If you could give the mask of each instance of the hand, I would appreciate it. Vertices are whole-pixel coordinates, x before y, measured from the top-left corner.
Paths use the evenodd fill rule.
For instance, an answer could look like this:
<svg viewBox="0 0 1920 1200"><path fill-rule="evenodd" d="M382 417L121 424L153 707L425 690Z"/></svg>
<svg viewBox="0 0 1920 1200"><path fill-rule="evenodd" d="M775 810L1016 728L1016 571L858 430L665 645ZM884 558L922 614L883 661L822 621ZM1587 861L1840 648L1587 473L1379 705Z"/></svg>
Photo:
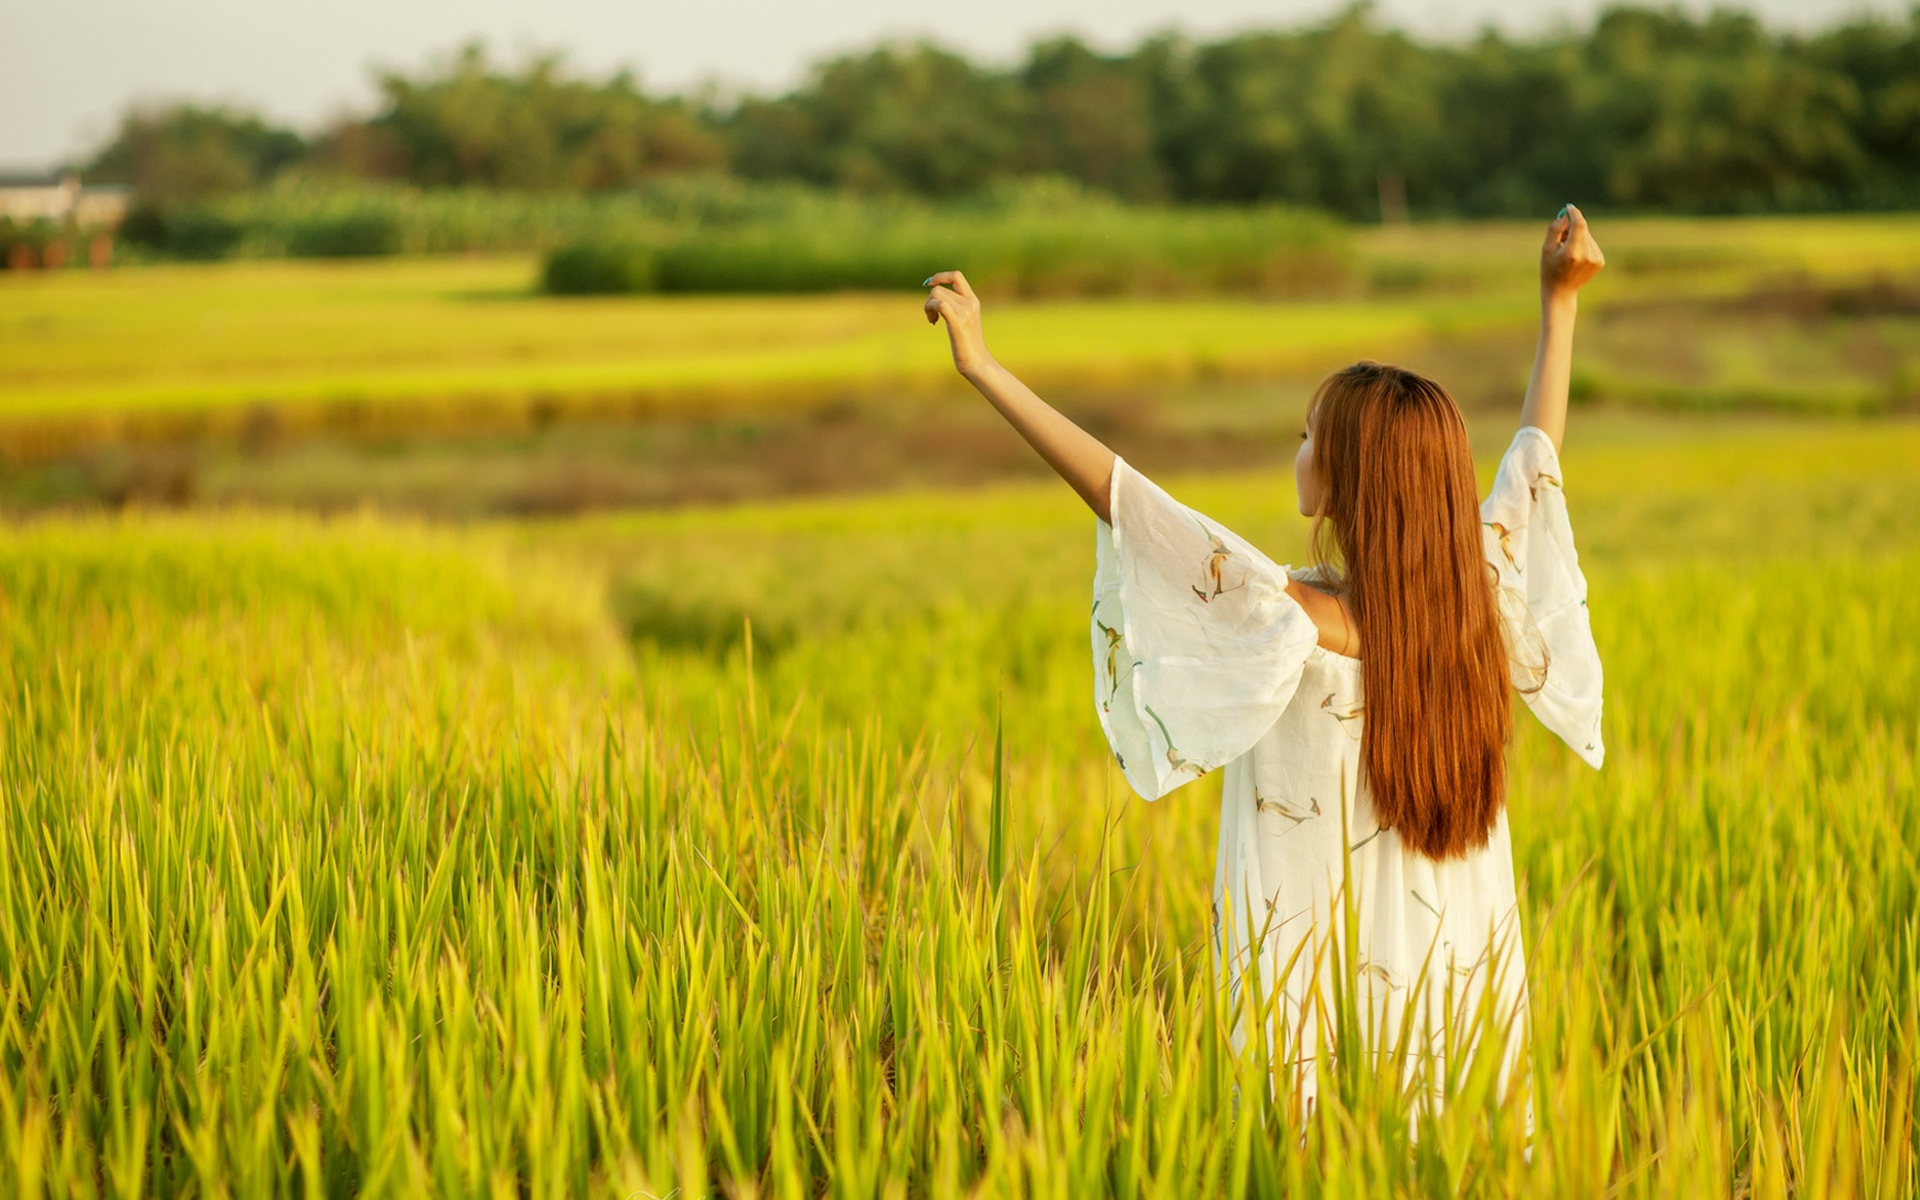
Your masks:
<svg viewBox="0 0 1920 1200"><path fill-rule="evenodd" d="M932 289L923 306L928 323L936 323L943 316L946 320L952 355L957 370L966 377L992 361L984 343L979 301L961 271L947 271L930 276L924 283Z"/></svg>
<svg viewBox="0 0 1920 1200"><path fill-rule="evenodd" d="M1591 234L1586 219L1575 206L1568 204L1550 224L1542 250L1540 269L1543 300L1571 297L1605 266L1604 256Z"/></svg>

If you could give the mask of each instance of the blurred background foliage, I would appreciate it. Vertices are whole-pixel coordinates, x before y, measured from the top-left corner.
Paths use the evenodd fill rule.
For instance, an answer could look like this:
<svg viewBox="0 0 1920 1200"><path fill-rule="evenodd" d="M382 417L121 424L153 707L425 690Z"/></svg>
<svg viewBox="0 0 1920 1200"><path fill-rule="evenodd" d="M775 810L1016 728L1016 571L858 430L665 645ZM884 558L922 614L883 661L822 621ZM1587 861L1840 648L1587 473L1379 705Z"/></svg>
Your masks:
<svg viewBox="0 0 1920 1200"><path fill-rule="evenodd" d="M1528 39L1493 33L1441 45L1408 37L1360 6L1312 25L1197 41L1161 35L1112 54L1060 37L988 66L926 43L886 43L823 62L786 95L649 92L632 73L592 77L553 55L504 62L476 43L415 70L384 72L367 110L300 132L233 108L180 105L134 111L80 171L88 183L124 182L137 202L117 235L0 220L0 261L23 268L177 259L253 261L104 272L63 269L0 293L0 508L259 503L333 511L366 502L435 516L552 513L1005 478L1044 469L954 377L940 338L905 295L932 271L961 266L992 304L995 351L1087 427L1128 447L1142 465L1241 468L1291 457L1296 418L1323 373L1360 355L1388 357L1443 379L1470 411L1511 410L1523 393L1538 307L1534 268L1541 222L1570 199L1594 217L1611 266L1584 305L1575 402L1630 411L1872 417L1920 412L1920 12L1784 34L1746 15L1611 8L1586 25Z"/></svg>
<svg viewBox="0 0 1920 1200"><path fill-rule="evenodd" d="M1864 15L1807 35L1772 31L1751 15L1613 7L1587 27L1524 40L1489 31L1463 44L1427 43L1385 26L1362 4L1317 25L1196 42L1168 33L1106 55L1068 36L1036 43L1010 68L985 66L930 43L891 43L821 62L787 95L650 94L631 73L587 79L553 54L506 66L473 43L413 74L381 73L375 108L308 133L275 127L254 113L187 103L130 110L104 148L80 166L90 181L133 184L143 202L128 234L160 252L193 258L246 253L337 254L456 248L526 249L550 247L558 229L659 220L795 219L811 191L935 201L981 195L1019 179L1054 179L1134 205L1291 204L1359 220L1537 214L1572 199L1617 210L1711 213L1910 207L1920 195L1920 8L1902 22Z"/></svg>

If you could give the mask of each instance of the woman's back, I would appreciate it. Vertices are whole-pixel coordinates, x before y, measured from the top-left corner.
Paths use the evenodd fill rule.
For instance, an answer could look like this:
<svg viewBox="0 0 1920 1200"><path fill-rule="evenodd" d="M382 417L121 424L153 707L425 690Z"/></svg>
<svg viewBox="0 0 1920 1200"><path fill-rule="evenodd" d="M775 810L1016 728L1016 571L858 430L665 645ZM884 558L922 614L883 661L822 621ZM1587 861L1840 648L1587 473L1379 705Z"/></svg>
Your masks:
<svg viewBox="0 0 1920 1200"><path fill-rule="evenodd" d="M1488 988L1516 1036L1526 1021L1525 974L1506 812L1499 812L1485 846L1448 860L1435 860L1406 845L1396 830L1380 828L1359 760L1365 701L1360 661L1316 648L1303 670L1300 689L1270 731L1222 772L1221 827L1214 884L1216 961L1237 998L1256 952L1264 988L1281 981L1269 1041L1294 1060L1303 1105L1318 1092L1313 1060L1319 1028L1332 1022L1335 975L1351 979L1368 1046L1392 1047L1407 1019L1436 1031L1428 1042L1413 1038L1407 1070L1410 1083L1428 1055L1438 1080L1447 1044L1464 1045L1473 1030L1460 1018L1451 1038L1440 1033L1450 1014L1471 1014ZM1503 1071L1512 1070L1518 1036L1504 1048ZM1349 895L1353 959L1345 959ZM1235 1045L1244 1045L1246 1028L1236 1022Z"/></svg>
<svg viewBox="0 0 1920 1200"><path fill-rule="evenodd" d="M1128 783L1149 801L1213 769L1225 767L1215 892L1216 947L1236 991L1249 966L1286 986L1276 1044L1304 1054L1316 1044L1326 951L1351 938L1370 1013L1422 1012L1434 1046L1450 1041L1426 998L1459 989L1514 1002L1500 1016L1524 1028L1524 987L1504 802L1510 683L1541 721L1598 768L1601 674L1561 490L1557 451L1566 416L1577 292L1605 263L1582 214L1570 204L1549 223L1540 254L1541 333L1516 435L1478 512L1464 418L1443 387L1415 373L1364 361L1334 374L1317 391L1309 422L1332 400L1324 438L1304 429L1294 471L1301 512L1334 537L1350 575L1340 597L1321 594L1226 529L1179 504L1021 382L986 350L979 297L958 270L930 275L924 317L945 324L954 365L1087 503L1100 522L1091 635L1100 722ZM1304 944L1319 948L1301 960L1278 950ZM1366 1044L1385 1047L1378 1025Z"/></svg>
<svg viewBox="0 0 1920 1200"><path fill-rule="evenodd" d="M1298 1060L1303 1101L1317 1090L1311 1059L1345 938L1351 898L1355 993L1374 1028L1369 1045L1392 1046L1407 1018L1432 1030L1426 1052L1476 1042L1466 1020L1491 988L1495 1015L1509 1024L1502 1071L1511 1070L1526 1017L1524 963L1506 813L1497 813L1484 846L1442 861L1422 854L1375 818L1361 758L1366 702L1362 660L1322 645L1325 630L1294 597L1302 587L1337 587L1320 568L1284 568L1220 525L1184 506L1121 461L1112 483L1111 522L1100 525L1093 617L1096 687L1102 724L1129 782L1147 800L1222 766L1220 828L1213 893L1215 958L1236 999L1257 953L1262 981L1282 981L1268 1041ZM1482 509L1486 563L1494 567L1515 682L1548 725L1598 766L1600 678L1553 445L1537 428L1523 427L1514 437ZM1419 1070L1422 1042L1416 1038L1408 1073ZM1235 1024L1236 1046L1248 1036L1243 1022Z"/></svg>

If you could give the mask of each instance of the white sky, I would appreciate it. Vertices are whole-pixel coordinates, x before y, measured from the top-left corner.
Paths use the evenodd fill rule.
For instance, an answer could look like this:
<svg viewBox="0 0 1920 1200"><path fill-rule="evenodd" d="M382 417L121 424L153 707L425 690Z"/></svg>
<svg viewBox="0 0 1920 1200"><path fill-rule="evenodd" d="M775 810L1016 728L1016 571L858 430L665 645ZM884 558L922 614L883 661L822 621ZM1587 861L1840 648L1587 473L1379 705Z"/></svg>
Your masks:
<svg viewBox="0 0 1920 1200"><path fill-rule="evenodd" d="M766 92L797 84L811 61L894 36L928 36L985 62L1009 63L1034 37L1071 31L1108 50L1124 49L1146 33L1173 27L1200 38L1252 27L1285 27L1323 17L1341 6L1336 0L978 0L962 5L872 0L410 0L0 0L0 166L37 169L97 147L130 101L179 98L234 101L306 130L339 111L371 104L370 68L376 63L411 71L471 37L481 37L498 58L513 61L527 50L563 50L574 67L598 77L627 64L649 91L679 90L707 80ZM1522 34L1565 22L1585 24L1602 0L1377 0L1380 21L1432 37L1466 36L1489 22ZM1812 28L1864 10L1902 16L1908 0L1747 0L1739 5L1777 27ZM1708 3L1684 0L1688 10L1703 11Z"/></svg>

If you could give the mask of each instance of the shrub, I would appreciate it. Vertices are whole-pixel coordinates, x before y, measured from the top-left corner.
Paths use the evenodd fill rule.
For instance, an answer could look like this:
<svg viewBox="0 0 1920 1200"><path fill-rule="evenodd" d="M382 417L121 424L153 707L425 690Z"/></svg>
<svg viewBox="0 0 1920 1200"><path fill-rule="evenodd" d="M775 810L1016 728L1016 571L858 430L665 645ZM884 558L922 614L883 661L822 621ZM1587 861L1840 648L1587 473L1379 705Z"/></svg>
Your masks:
<svg viewBox="0 0 1920 1200"><path fill-rule="evenodd" d="M1333 220L1288 209L1149 210L1091 203L1085 211L1038 212L934 209L845 202L785 219L729 225L697 225L674 228L649 243L646 252L624 244L577 243L548 258L546 291L777 292L910 289L932 272L960 266L978 284L1006 293L1028 296L1223 292L1285 294L1324 290L1346 279L1346 239ZM632 286L622 286L613 266L631 257L647 262ZM573 282L584 274L595 282L590 290Z"/></svg>
<svg viewBox="0 0 1920 1200"><path fill-rule="evenodd" d="M287 254L298 257L361 257L394 254L403 249L400 223L390 213L362 211L313 219L293 226L288 232L286 244Z"/></svg>
<svg viewBox="0 0 1920 1200"><path fill-rule="evenodd" d="M644 293L656 290L659 272L656 253L649 247L633 243L578 242L558 249L547 257L542 276L542 290L555 295L618 294Z"/></svg>
<svg viewBox="0 0 1920 1200"><path fill-rule="evenodd" d="M211 207L199 206L173 208L155 205L141 205L131 212L120 228L120 234L129 244L150 250L162 256L193 260L215 260L229 257L237 251L246 232L242 223Z"/></svg>

